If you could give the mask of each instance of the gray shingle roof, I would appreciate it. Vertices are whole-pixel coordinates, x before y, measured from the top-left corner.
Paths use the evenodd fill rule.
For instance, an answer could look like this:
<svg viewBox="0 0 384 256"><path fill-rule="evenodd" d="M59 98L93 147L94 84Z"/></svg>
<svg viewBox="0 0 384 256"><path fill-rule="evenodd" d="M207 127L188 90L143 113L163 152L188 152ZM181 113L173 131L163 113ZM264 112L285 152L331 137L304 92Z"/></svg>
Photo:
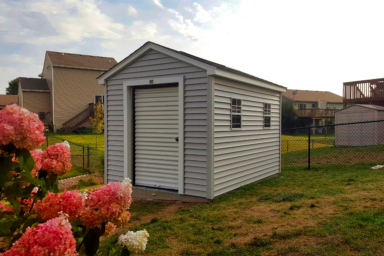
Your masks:
<svg viewBox="0 0 384 256"><path fill-rule="evenodd" d="M42 90L46 91L50 89L49 88L46 79L36 78L26 78L20 77L19 79L22 91L23 90Z"/></svg>

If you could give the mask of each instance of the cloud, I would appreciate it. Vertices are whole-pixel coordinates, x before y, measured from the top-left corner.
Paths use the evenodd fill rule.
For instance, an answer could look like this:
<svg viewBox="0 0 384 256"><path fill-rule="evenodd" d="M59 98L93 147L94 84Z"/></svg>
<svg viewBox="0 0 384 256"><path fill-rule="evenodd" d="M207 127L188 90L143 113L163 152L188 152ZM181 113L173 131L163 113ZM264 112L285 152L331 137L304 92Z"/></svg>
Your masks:
<svg viewBox="0 0 384 256"><path fill-rule="evenodd" d="M164 9L164 7L161 2L161 0L152 0L153 3L160 8Z"/></svg>
<svg viewBox="0 0 384 256"><path fill-rule="evenodd" d="M23 57L20 55L16 54L12 54L8 56L8 60L14 62L22 63L23 64L29 64L33 63L33 59L27 57Z"/></svg>
<svg viewBox="0 0 384 256"><path fill-rule="evenodd" d="M207 11L199 4L195 2L195 3L192 4L196 7L196 12L194 20L198 22L203 23L208 22L212 20L211 14Z"/></svg>
<svg viewBox="0 0 384 256"><path fill-rule="evenodd" d="M135 22L128 28L129 34L130 39L136 40L138 39L142 39L147 41L156 37L157 31L157 25L154 23L145 24L144 22L138 21L136 22Z"/></svg>
<svg viewBox="0 0 384 256"><path fill-rule="evenodd" d="M3 23L4 23L8 20L7 19L1 16L0 17L0 24Z"/></svg>
<svg viewBox="0 0 384 256"><path fill-rule="evenodd" d="M138 13L136 9L134 7L130 6L128 8L128 15L131 16L137 17Z"/></svg>
<svg viewBox="0 0 384 256"><path fill-rule="evenodd" d="M107 41L109 42L101 43L100 45L105 48L108 49L116 49L117 46L116 43L112 42L113 41Z"/></svg>

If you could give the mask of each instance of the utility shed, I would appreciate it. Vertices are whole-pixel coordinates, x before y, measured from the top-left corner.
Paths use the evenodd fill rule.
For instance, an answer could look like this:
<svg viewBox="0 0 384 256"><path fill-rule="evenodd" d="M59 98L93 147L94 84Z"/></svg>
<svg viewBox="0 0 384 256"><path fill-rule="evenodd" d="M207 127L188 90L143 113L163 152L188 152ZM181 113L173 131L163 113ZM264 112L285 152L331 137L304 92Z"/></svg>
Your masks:
<svg viewBox="0 0 384 256"><path fill-rule="evenodd" d="M281 108L281 97L286 88L231 68L179 51L174 50L148 41L141 47L105 73L98 77L99 84L105 84L105 182L121 181L128 176L136 187L160 188L176 192L180 194L210 199L244 185L278 174L281 168L280 154Z"/></svg>
<svg viewBox="0 0 384 256"><path fill-rule="evenodd" d="M335 146L366 146L379 145L384 143L384 122L366 122L370 121L384 120L384 107L380 106L365 104L361 104L359 105L354 105L339 111L335 112L335 123L337 124L350 123L365 122L360 124L340 125L336 126L335 131Z"/></svg>

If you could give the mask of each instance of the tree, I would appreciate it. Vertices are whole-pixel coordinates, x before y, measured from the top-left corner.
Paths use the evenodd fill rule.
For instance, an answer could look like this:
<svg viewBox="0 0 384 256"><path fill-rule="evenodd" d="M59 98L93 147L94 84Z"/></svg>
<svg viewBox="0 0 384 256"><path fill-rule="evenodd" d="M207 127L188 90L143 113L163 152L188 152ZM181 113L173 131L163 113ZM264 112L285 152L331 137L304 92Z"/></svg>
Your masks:
<svg viewBox="0 0 384 256"><path fill-rule="evenodd" d="M294 110L292 102L284 101L283 100L282 109L282 129L293 128L298 126L298 116L295 110Z"/></svg>
<svg viewBox="0 0 384 256"><path fill-rule="evenodd" d="M103 132L104 130L104 110L103 110L101 102L98 102L95 107L95 109L94 118L90 117L91 122L91 126L93 130L94 133L96 133L96 149L97 147L97 135Z"/></svg>
<svg viewBox="0 0 384 256"><path fill-rule="evenodd" d="M8 82L9 86L6 89L6 95L16 95L18 94L18 90L19 78L16 78Z"/></svg>

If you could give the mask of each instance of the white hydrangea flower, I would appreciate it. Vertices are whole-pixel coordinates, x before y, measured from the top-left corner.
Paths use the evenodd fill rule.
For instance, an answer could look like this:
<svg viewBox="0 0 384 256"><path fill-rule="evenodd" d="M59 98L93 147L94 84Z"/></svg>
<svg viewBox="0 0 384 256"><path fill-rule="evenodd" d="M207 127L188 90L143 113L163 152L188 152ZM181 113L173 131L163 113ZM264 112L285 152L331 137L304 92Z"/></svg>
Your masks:
<svg viewBox="0 0 384 256"><path fill-rule="evenodd" d="M137 253L140 251L145 251L148 240L149 234L146 230L141 230L143 231L132 232L134 231L129 231L124 235L120 235L119 239L118 240L118 244L125 247L130 251Z"/></svg>
<svg viewBox="0 0 384 256"><path fill-rule="evenodd" d="M70 148L70 143L69 145L68 141L64 140L66 141L61 142L65 145L69 148Z"/></svg>

